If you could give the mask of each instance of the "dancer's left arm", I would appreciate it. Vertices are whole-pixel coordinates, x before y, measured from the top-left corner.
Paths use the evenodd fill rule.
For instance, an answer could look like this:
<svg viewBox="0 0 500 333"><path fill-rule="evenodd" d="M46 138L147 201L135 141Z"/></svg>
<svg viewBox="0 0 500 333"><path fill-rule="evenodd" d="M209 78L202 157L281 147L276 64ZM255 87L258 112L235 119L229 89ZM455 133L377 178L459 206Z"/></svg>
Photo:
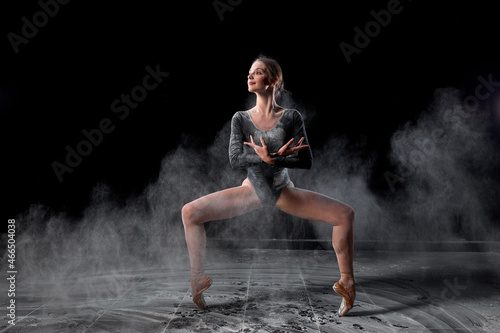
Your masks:
<svg viewBox="0 0 500 333"><path fill-rule="evenodd" d="M278 167L309 169L312 167L312 152L308 143L307 137L304 124L302 117L298 111L294 110L293 121L293 128L292 139L285 144L278 152L273 154L274 160L274 165ZM290 147L295 141L297 144L291 148Z"/></svg>

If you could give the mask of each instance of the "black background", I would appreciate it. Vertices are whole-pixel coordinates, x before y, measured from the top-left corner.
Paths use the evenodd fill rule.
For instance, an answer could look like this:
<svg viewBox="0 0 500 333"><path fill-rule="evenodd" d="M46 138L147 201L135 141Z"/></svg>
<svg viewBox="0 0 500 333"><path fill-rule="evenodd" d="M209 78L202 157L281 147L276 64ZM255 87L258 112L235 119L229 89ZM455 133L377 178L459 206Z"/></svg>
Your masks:
<svg viewBox="0 0 500 333"><path fill-rule="evenodd" d="M429 105L437 88L450 86L473 92L479 74L497 73L500 68L498 40L498 14L491 2L421 1L401 1L402 11L397 14L348 64L339 46L342 41L353 44L355 26L362 28L373 19L369 11L386 9L389 1L233 1L232 11L224 11L222 21L211 1L94 2L73 0L60 8L27 44L20 44L16 54L7 36L11 32L21 35L24 16L30 21L41 8L37 1L3 2L1 6L0 120L2 140L2 193L7 198L2 209L6 220L24 211L32 204L37 203L77 216L88 203L91 188L101 181L107 184L115 191L118 200L139 193L158 176L162 157L187 139L201 151L212 143L216 134L237 110L243 110L249 96L246 87L246 75L253 59L260 53L276 58L283 67L286 88L293 93L293 98L312 114L307 128L312 147L318 147L331 136L346 136L353 142L364 142L366 151L378 155L370 186L382 195L387 194L388 186L381 173L386 169L389 138L402 124L412 120ZM72 172L64 174L64 180L59 182L51 166L52 161L64 162L67 145L74 147L83 139L82 130L96 128L103 117L112 119L116 127ZM148 67L158 66L170 75L121 122L111 110L111 102L141 83ZM498 122L494 134L498 141Z"/></svg>

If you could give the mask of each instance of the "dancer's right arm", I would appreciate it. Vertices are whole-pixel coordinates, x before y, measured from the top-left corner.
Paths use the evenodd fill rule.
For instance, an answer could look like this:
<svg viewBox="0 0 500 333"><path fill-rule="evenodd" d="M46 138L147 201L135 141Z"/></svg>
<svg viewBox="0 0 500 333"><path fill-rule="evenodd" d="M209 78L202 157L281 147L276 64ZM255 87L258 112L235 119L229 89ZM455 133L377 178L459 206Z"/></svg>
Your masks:
<svg viewBox="0 0 500 333"><path fill-rule="evenodd" d="M243 126L241 116L238 111L233 117L231 123L231 133L229 147L229 155L230 163L233 168L242 169L247 168L251 166L255 166L263 163L261 159L255 152L252 148L249 152L245 152L244 146L243 142L248 141L248 139L244 137L243 130Z"/></svg>

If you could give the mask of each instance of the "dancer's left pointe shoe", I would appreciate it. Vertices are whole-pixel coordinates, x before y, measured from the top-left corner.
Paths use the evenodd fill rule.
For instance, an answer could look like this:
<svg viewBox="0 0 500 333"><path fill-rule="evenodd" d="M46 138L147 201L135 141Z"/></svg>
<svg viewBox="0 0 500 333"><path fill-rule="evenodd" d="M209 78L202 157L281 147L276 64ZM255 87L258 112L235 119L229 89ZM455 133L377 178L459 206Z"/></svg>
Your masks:
<svg viewBox="0 0 500 333"><path fill-rule="evenodd" d="M191 288L192 289L193 301L200 309L205 309L206 305L204 298L202 293L209 288L212 284L212 279L208 276L203 276L201 280L197 283L192 283Z"/></svg>
<svg viewBox="0 0 500 333"><path fill-rule="evenodd" d="M351 287L347 288L346 288L342 285L341 281L339 281L334 284L333 289L334 291L343 297L343 299L340 308L339 306L338 315L341 316L345 316L353 307L354 302L355 298L355 287L354 283Z"/></svg>

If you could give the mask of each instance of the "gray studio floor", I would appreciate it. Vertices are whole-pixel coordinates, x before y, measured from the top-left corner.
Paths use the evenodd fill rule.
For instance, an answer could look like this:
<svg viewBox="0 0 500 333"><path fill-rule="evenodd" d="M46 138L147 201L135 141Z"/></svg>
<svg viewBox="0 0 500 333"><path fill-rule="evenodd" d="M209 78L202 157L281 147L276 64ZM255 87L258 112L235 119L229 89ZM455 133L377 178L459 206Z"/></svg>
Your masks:
<svg viewBox="0 0 500 333"><path fill-rule="evenodd" d="M16 308L16 326L8 325L5 315L1 323L0 332L239 332L496 332L500 332L500 255L493 252L356 252L355 261L357 284L357 302L347 317L337 317L336 312L341 300L330 288L339 276L333 250L213 250L209 249L207 271L213 278L213 286L204 293L209 306L207 310L199 310L191 300L187 267L154 268L130 272L107 272L97 276L78 276L49 283L35 278L17 281ZM2 281L2 291L8 288Z"/></svg>

